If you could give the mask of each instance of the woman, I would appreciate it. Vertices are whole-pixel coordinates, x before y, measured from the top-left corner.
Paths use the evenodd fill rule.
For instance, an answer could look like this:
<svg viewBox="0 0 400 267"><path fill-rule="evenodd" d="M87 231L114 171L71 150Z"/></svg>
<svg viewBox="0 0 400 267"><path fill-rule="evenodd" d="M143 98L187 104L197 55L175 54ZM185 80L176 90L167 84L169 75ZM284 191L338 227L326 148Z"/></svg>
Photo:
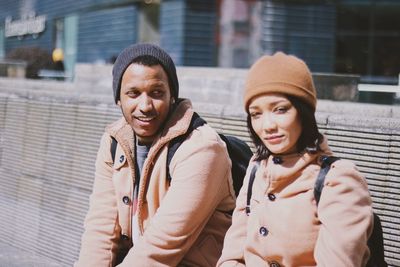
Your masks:
<svg viewBox="0 0 400 267"><path fill-rule="evenodd" d="M322 194L317 206L313 192L316 178L320 170L322 156L332 154L325 137L319 133L314 115L316 106L316 93L310 71L303 61L295 57L279 52L272 56L263 56L251 68L248 75L244 97L245 109L248 115L248 127L256 147L256 151L236 203L232 224L225 237L223 251L218 266L355 266L365 266L369 256L367 241L373 227L373 216L370 197L366 181L356 168L354 164L346 160L339 160L333 163L326 177ZM246 208L249 176L255 164L259 165L255 175L248 214Z"/></svg>

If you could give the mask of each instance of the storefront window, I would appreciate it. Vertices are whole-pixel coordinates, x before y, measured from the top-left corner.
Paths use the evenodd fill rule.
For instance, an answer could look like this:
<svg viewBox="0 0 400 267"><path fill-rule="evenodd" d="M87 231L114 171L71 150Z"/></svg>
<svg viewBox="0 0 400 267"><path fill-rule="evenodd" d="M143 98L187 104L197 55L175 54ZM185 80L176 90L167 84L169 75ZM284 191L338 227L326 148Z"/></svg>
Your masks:
<svg viewBox="0 0 400 267"><path fill-rule="evenodd" d="M398 78L400 71L400 27L400 3L388 5L371 2L369 4L359 5L341 5L337 7L337 27L336 50L336 58L335 71L339 73L348 73L361 75L361 80L366 82L390 84L398 84Z"/></svg>

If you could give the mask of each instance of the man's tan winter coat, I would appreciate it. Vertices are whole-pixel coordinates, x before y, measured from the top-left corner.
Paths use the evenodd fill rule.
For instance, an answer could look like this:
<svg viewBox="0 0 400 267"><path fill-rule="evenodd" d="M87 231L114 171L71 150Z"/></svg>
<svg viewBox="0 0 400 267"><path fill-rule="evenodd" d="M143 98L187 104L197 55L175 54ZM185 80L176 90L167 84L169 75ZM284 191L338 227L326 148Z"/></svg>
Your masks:
<svg viewBox="0 0 400 267"><path fill-rule="evenodd" d="M86 219L79 260L75 265L81 267L90 267L115 266L128 250L127 254L120 266L174 266L178 265L197 266L215 266L220 255L224 236L231 223L229 212L233 210L235 198L231 180L231 164L225 144L214 130L207 125L195 129L177 150L170 164L171 184L167 179L166 162L168 143L173 138L186 132L193 114L190 102L184 99L178 106L164 128L165 129L153 143L144 164L140 180L137 215L139 230L139 240L132 246L132 199L135 174L133 153L135 141L132 129L123 118L108 127L102 138L97 157L93 192L90 198L90 208ZM110 150L111 135L118 141L114 164L113 166Z"/></svg>
<svg viewBox="0 0 400 267"><path fill-rule="evenodd" d="M325 139L322 145L323 152L315 154L306 153L283 156L281 164L275 164L270 156L268 160L262 161L255 178L251 200L251 211L248 217L245 210L249 176L252 165L248 168L247 176L237 200L237 205L233 215L232 225L226 235L224 247L218 266L291 266L359 267L365 265L369 255L367 240L372 230L373 220L371 201L366 181L351 162L346 160L335 161L326 177L325 183L318 206L315 201L313 192L315 181L320 169L319 159L321 155L327 155L331 154Z"/></svg>

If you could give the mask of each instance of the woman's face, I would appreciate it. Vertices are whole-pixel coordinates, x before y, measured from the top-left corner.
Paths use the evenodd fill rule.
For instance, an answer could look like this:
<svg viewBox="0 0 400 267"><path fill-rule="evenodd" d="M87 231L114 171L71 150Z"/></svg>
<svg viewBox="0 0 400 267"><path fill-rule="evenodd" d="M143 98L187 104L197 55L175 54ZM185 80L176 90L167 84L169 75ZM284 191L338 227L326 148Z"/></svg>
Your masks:
<svg viewBox="0 0 400 267"><path fill-rule="evenodd" d="M272 154L285 154L297 152L296 145L299 138L302 132L302 127L298 112L286 96L282 94L272 93L267 93L253 98L249 106L249 112L251 120L251 124L255 132L267 148Z"/></svg>

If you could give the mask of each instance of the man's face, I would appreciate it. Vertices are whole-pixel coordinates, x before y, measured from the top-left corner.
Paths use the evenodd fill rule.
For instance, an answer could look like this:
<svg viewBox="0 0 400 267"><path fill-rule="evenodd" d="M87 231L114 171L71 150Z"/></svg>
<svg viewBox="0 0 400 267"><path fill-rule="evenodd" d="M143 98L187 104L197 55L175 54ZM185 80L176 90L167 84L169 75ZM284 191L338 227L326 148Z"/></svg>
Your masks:
<svg viewBox="0 0 400 267"><path fill-rule="evenodd" d="M123 74L121 84L120 99L118 103L126 120L134 130L139 142L147 144L151 143L167 118L171 104L171 95L168 81L168 77L161 65L147 66L135 63L131 63Z"/></svg>

